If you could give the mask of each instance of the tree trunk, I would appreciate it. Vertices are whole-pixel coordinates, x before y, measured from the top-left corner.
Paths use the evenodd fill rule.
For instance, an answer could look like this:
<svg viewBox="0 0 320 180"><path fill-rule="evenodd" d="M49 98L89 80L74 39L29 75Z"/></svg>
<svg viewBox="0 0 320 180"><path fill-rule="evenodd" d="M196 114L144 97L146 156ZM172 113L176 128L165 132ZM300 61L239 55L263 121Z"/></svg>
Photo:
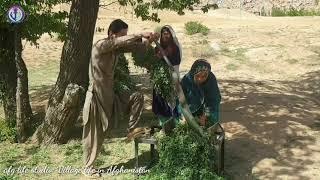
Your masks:
<svg viewBox="0 0 320 180"><path fill-rule="evenodd" d="M85 93L88 87L88 80L89 82L88 71L89 61L91 56L92 44L95 26L99 4L99 0L73 0L71 5L68 26L68 32L67 39L64 44L60 66L60 72L57 81L49 99L45 120L42 125L40 125L33 136L32 141L34 142L46 144L55 143L65 143L69 138L68 132L76 122L84 103L85 97Z"/></svg>
<svg viewBox="0 0 320 180"><path fill-rule="evenodd" d="M15 127L16 123L16 95L17 77L17 73L16 66L14 58L14 32L9 30L8 28L0 28L0 39L1 43L0 44L0 96L1 100L4 110L5 115L5 119L7 123L11 128Z"/></svg>
<svg viewBox="0 0 320 180"><path fill-rule="evenodd" d="M16 37L14 31L7 28L0 28L0 36L1 42L0 48L1 52L0 61L0 78L1 82L0 86L1 100L3 104L5 114L5 118L8 125L12 128L17 127L17 138L18 142L24 142L27 138L29 134L31 126L32 112L30 103L29 99L28 88L28 72L25 64L21 56L22 50L21 37L19 36ZM17 50L15 55L15 43Z"/></svg>
<svg viewBox="0 0 320 180"><path fill-rule="evenodd" d="M22 57L22 46L20 34L18 29L17 29L15 35L16 33L15 40L15 58L17 73L17 78L16 99L16 119L17 135L17 139L19 143L25 142L26 141L30 131L31 131L32 116L32 111L29 99L28 82L28 71L26 65L23 60Z"/></svg>

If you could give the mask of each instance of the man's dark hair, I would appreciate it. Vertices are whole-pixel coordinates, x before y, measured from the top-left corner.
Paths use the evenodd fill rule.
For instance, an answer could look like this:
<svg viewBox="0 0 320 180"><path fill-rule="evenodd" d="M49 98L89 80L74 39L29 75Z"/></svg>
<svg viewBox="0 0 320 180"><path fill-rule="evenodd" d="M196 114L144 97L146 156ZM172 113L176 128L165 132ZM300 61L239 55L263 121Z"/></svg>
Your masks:
<svg viewBox="0 0 320 180"><path fill-rule="evenodd" d="M111 33L117 33L124 29L128 29L128 24L121 20L121 19L117 19L113 21L112 21L109 26L108 31L108 36Z"/></svg>

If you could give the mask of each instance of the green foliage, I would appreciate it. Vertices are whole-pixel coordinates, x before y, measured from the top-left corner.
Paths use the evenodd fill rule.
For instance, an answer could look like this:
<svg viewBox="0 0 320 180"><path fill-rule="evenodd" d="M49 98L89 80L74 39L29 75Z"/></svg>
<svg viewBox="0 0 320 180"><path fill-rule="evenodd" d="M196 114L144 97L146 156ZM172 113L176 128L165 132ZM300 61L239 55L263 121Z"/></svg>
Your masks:
<svg viewBox="0 0 320 180"><path fill-rule="evenodd" d="M26 4L22 3L24 1L12 0L3 0L0 5L0 28L7 28L12 29L15 27L9 23L7 17L7 12L10 7L15 4L19 5L23 8L25 12L27 17L24 23L19 26L21 33L22 39L26 39L36 45L36 41L40 38L42 34L47 33L50 35L57 32L59 36L62 40L66 34L66 23L65 21L67 17L68 13L64 11L53 12L52 10L53 6L65 2L69 2L66 0L56 0L38 1L34 1L26 0Z"/></svg>
<svg viewBox="0 0 320 180"><path fill-rule="evenodd" d="M65 145L64 150L65 148L64 157L65 157L64 162L65 165L71 165L76 164L82 160L83 151L81 142L72 141Z"/></svg>
<svg viewBox="0 0 320 180"><path fill-rule="evenodd" d="M140 67L146 68L149 73L153 68L153 64L157 63L158 60L156 56L155 55L155 50L154 48L150 46L145 53L136 52L132 52L132 56L134 65Z"/></svg>
<svg viewBox="0 0 320 180"><path fill-rule="evenodd" d="M233 59L243 62L247 60L248 58L245 53L247 52L247 49L241 48L236 49L232 50L231 50L227 48L223 48L221 53L223 54L221 55L227 56Z"/></svg>
<svg viewBox="0 0 320 180"><path fill-rule="evenodd" d="M309 10L301 9L299 10L292 8L287 9L273 8L271 14L273 16L277 16L275 17L282 16L320 16L320 11L318 10Z"/></svg>
<svg viewBox="0 0 320 180"><path fill-rule="evenodd" d="M189 126L179 124L174 130L173 134L170 136L165 136L157 137L159 142L158 150L159 154L159 161L157 165L150 169L150 173L143 177L145 179L211 179L213 180L218 179L224 179L217 176L212 170L214 157L213 156L214 152L213 147L209 144L207 140L203 138Z"/></svg>
<svg viewBox="0 0 320 180"><path fill-rule="evenodd" d="M170 101L173 99L174 91L174 87L171 72L168 65L163 61L159 61L153 65L153 69L150 74L150 79L156 93L159 94L168 101Z"/></svg>
<svg viewBox="0 0 320 180"><path fill-rule="evenodd" d="M161 0L154 1L134 0L118 0L119 4L123 6L131 6L134 8L134 12L137 17L141 17L143 21L144 20L150 20L158 22L160 22L160 20L158 16L158 13L154 11L157 10L169 10L177 12L180 16L185 14L184 10L187 9L193 9L192 6L196 4L200 4L200 0L181 0L177 1ZM202 9L203 12L207 12L210 7L211 6L203 6Z"/></svg>
<svg viewBox="0 0 320 180"><path fill-rule="evenodd" d="M49 153L47 149L46 148L42 148L39 146L34 146L28 150L32 155L31 159L28 161L27 162L30 167L36 166L41 164L45 165L49 165L52 164L51 159L49 155Z"/></svg>
<svg viewBox="0 0 320 180"><path fill-rule="evenodd" d="M11 127L6 121L0 119L0 142L6 141L13 142L11 143L16 142L16 131L15 127Z"/></svg>
<svg viewBox="0 0 320 180"><path fill-rule="evenodd" d="M0 175L0 180L18 180L19 178L20 177L8 175Z"/></svg>
<svg viewBox="0 0 320 180"><path fill-rule="evenodd" d="M134 85L133 80L130 76L130 73L128 65L128 61L124 55L122 53L119 58L115 71L114 78L115 79L114 88L115 93L120 94L118 93L122 92L135 89L135 83Z"/></svg>
<svg viewBox="0 0 320 180"><path fill-rule="evenodd" d="M166 63L155 56L155 51L153 47L150 47L145 54L139 53L132 53L133 60L135 65L137 66L146 68L147 70L150 74L150 79L155 91L168 101L171 101L173 96L174 88L171 73L169 67Z"/></svg>
<svg viewBox="0 0 320 180"><path fill-rule="evenodd" d="M210 30L209 28L199 22L194 21L190 21L185 24L185 28L188 35L192 35L197 33L201 33L203 35L208 35L208 34Z"/></svg>

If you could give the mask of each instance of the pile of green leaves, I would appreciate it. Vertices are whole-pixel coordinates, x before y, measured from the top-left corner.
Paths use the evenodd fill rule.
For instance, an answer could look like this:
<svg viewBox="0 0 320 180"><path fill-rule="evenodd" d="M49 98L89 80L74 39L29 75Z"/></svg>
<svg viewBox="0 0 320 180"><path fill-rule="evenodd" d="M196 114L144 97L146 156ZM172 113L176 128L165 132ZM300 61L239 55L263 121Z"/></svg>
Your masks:
<svg viewBox="0 0 320 180"><path fill-rule="evenodd" d="M213 171L213 166L214 152L213 148L206 139L202 137L189 126L186 123L185 125L179 124L174 130L173 134L171 136L167 136L157 137L159 144L158 148L159 156L159 163L149 170L151 172L142 178L146 179L208 179L212 180L223 179L223 178L216 175Z"/></svg>
<svg viewBox="0 0 320 180"><path fill-rule="evenodd" d="M154 89L155 90L157 94L159 94L168 101L171 101L173 98L174 87L171 72L168 65L162 60L161 60L156 56L155 55L155 51L153 47L149 47L146 53L142 54L137 52L138 53L132 53L132 57L135 65L141 67L143 67L147 69L148 73L150 73L150 79Z"/></svg>
<svg viewBox="0 0 320 180"><path fill-rule="evenodd" d="M118 60L118 62L115 69L114 80L114 90L116 94L118 94L122 92L133 90L135 87L134 81L133 80L130 76L130 73L128 65L128 61L124 55L125 54L121 54Z"/></svg>

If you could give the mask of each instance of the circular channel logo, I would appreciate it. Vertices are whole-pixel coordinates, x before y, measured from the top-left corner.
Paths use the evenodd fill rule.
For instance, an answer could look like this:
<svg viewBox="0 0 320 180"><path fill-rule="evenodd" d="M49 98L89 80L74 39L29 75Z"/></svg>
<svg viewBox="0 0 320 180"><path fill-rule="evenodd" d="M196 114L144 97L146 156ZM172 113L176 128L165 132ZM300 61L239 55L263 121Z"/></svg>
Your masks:
<svg viewBox="0 0 320 180"><path fill-rule="evenodd" d="M25 13L21 6L15 5L16 6L12 6L8 11L8 18L11 23L20 23L24 20L25 16Z"/></svg>

